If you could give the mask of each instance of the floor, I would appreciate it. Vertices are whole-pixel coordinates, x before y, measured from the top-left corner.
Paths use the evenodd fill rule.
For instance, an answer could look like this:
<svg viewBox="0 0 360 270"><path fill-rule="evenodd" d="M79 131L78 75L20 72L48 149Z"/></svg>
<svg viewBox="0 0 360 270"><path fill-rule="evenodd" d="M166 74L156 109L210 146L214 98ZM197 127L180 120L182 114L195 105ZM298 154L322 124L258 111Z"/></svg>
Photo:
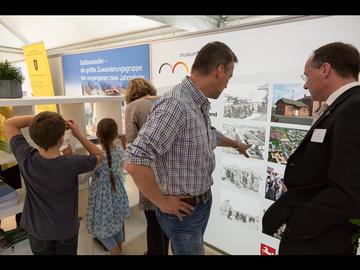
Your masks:
<svg viewBox="0 0 360 270"><path fill-rule="evenodd" d="M138 210L137 204L139 199L138 194L138 190L128 174L125 183L125 187L128 194L130 207L131 207L131 218L125 222L125 242L123 248L125 255L143 255L146 249L146 221L144 213ZM104 248L91 238L86 229L85 225L88 197L88 175L84 175L80 178L79 193L79 203L78 212L80 219L80 224L78 244L78 255L108 255L110 252L105 251ZM10 250L4 254L23 255L33 255L28 244L26 244L13 250ZM11 216L1 220L1 226L5 231L10 230L16 227L15 216ZM205 251L206 255L222 255L211 248L205 247Z"/></svg>
<svg viewBox="0 0 360 270"><path fill-rule="evenodd" d="M133 228L130 230L126 230L125 233L126 241L124 244L124 255L143 255L146 249L145 218L140 215L135 215L125 224L125 228ZM84 222L81 221L79 238L78 243L78 255L110 255L109 252L104 250L98 243L91 239L89 234L87 232ZM9 250L10 251L3 253L9 255L32 255L31 249L28 244L23 246L22 246L13 251ZM10 230L16 227L15 216L11 216L2 220L1 226L5 231ZM208 247L205 247L205 254L208 255L222 255L214 250ZM171 251L168 253L171 254Z"/></svg>

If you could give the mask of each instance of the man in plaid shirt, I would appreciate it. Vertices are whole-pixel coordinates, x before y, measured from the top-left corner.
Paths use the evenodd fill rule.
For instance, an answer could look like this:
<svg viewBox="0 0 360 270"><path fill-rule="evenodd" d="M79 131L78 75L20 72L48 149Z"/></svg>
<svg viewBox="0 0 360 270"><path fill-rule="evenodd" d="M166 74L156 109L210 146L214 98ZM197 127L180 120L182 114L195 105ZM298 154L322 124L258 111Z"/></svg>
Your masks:
<svg viewBox="0 0 360 270"><path fill-rule="evenodd" d="M211 126L209 114L210 104L208 98L218 98L226 86L233 73L234 65L237 61L237 57L226 44L219 42L211 42L204 46L198 53L193 64L190 77L187 77L171 91L155 102L151 110L147 121L142 128L134 142L127 148L125 169L130 173L139 189L146 197L159 207L156 211L160 226L171 241L173 254L180 255L190 254L195 255L204 254L203 236L209 218L212 201L210 187L213 183L211 175L215 167L215 156L213 151L216 146L224 146L236 148L242 154L248 157L246 151L250 146L238 142L224 136Z"/></svg>

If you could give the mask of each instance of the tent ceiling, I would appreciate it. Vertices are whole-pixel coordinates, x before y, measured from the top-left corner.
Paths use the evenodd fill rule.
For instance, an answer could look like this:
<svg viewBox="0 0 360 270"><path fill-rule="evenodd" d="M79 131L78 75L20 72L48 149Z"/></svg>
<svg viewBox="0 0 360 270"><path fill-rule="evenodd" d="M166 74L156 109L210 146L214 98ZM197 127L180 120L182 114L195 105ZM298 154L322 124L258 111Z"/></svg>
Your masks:
<svg viewBox="0 0 360 270"><path fill-rule="evenodd" d="M4 24L13 31L18 33L26 39L30 43L34 43L43 40L47 48L49 49L66 45L115 35L119 35L130 32L150 29L164 25L161 23L137 16L0 16L0 24ZM3 39L7 40L7 36L1 38L1 43L3 43Z"/></svg>
<svg viewBox="0 0 360 270"><path fill-rule="evenodd" d="M49 55L61 53L68 53L72 51L87 48L137 40L148 41L157 37L166 37L189 32L199 31L219 28L229 26L239 25L245 22L250 22L264 20L270 17L283 17L281 16L228 16L221 15L217 16L0 16L0 61L7 59L11 61L23 60L22 47L27 44L43 41Z"/></svg>

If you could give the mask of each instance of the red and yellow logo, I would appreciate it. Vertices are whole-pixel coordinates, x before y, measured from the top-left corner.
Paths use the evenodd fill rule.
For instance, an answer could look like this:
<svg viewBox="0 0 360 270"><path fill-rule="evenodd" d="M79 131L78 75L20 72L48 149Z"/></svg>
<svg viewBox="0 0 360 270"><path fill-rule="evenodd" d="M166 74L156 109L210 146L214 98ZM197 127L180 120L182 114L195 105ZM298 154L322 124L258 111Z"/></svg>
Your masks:
<svg viewBox="0 0 360 270"><path fill-rule="evenodd" d="M176 67L179 66L179 65L184 67L187 73L189 73L189 69L186 63L181 61L177 62L176 62L173 67L170 63L164 63L160 66L159 71L159 73L160 75L162 71L165 66L168 66L172 72L174 74Z"/></svg>

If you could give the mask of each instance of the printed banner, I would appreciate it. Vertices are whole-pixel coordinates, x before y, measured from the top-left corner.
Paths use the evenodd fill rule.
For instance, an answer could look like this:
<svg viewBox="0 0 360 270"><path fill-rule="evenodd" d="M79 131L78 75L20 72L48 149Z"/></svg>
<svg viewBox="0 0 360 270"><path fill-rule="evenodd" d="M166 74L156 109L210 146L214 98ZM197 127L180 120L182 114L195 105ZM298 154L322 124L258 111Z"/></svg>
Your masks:
<svg viewBox="0 0 360 270"><path fill-rule="evenodd" d="M50 68L46 51L45 47L43 42L33 44L24 46L23 51L30 79L32 91L32 96L54 96L54 91L51 74ZM57 111L56 104L50 104L48 105L36 105L35 108L36 113L43 111Z"/></svg>
<svg viewBox="0 0 360 270"><path fill-rule="evenodd" d="M78 54L66 55L62 57L65 94L73 96L90 95L106 95L111 96L124 94L127 88L129 79L140 77L150 81L150 67L149 44L98 51ZM87 135L95 135L95 127L96 111L92 103L85 103L86 125L86 131ZM122 127L125 127L124 116L124 111L125 107L123 103L121 115L122 113Z"/></svg>

